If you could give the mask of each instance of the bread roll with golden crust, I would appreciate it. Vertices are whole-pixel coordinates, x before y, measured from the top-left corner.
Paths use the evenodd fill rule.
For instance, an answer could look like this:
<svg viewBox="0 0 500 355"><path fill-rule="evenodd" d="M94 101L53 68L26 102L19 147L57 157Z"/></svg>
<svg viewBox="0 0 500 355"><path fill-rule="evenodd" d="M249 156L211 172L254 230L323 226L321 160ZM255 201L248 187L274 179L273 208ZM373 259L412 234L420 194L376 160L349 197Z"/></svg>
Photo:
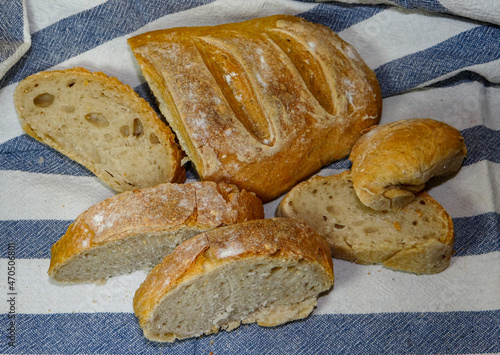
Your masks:
<svg viewBox="0 0 500 355"><path fill-rule="evenodd" d="M369 128L355 144L349 158L352 162L351 174L354 188L361 202L367 206L376 210L397 210L403 208L414 199L414 193L423 189L426 183L430 178L455 172L460 168L467 152L464 139L458 130L446 123L430 119L407 119Z"/></svg>
<svg viewBox="0 0 500 355"><path fill-rule="evenodd" d="M181 145L202 179L228 182L255 193L265 202L273 199L325 165L347 155L363 129L377 123L380 119L382 102L379 85L374 73L363 61L352 46L343 41L329 28L294 16L279 15L217 26L173 28L145 33L129 39L130 46L152 91L158 100L160 109L176 134Z"/></svg>
<svg viewBox="0 0 500 355"><path fill-rule="evenodd" d="M146 338L157 341L168 342L217 332L222 329L228 331L235 329L242 323L256 322L263 326L275 326L293 320L307 317L314 309L319 294L330 289L334 282L333 265L328 243L305 223L293 219L281 218L271 218L251 221L215 229L199 235L178 246L176 250L155 267L136 292L134 299L134 310Z"/></svg>
<svg viewBox="0 0 500 355"><path fill-rule="evenodd" d="M236 186L223 183L219 184L212 182L196 182L189 184L162 184L156 187L122 193L109 198L93 206L78 216L74 223L70 225L66 233L52 246L50 267L48 273L51 278L61 282L99 282L113 276L130 272L138 269L153 267L158 263L179 244L195 235L217 227L265 217L261 201L252 193L237 190Z"/></svg>
<svg viewBox="0 0 500 355"><path fill-rule="evenodd" d="M176 142L175 137L170 129L158 116L148 103L129 86L101 72L91 72L83 68L76 67L72 69L42 72L29 76L20 82L14 93L14 103L24 131L33 138L48 145L87 168L113 189L120 192L149 187L168 182L183 182L185 178L185 170L181 164L184 154Z"/></svg>

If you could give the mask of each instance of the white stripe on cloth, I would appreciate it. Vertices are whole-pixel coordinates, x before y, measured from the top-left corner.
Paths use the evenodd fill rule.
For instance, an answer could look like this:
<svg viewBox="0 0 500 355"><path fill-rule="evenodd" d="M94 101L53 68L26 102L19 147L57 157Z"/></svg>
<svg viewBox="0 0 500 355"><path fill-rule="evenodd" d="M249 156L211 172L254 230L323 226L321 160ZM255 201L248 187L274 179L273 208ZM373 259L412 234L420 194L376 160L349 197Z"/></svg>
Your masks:
<svg viewBox="0 0 500 355"><path fill-rule="evenodd" d="M331 292L320 298L315 314L349 314L395 312L474 311L500 309L500 252L494 252L483 255L458 257L453 257L449 268L437 275L418 275L394 271L378 265L360 265L341 260L334 260L335 284ZM132 302L135 291L146 276L145 271L137 271L131 274L119 276L109 279L104 285L84 284L62 285L51 280L47 274L50 259L17 259L18 295L18 313L31 314L94 312L133 312ZM9 304L3 301L0 305L0 312L7 313ZM7 259L0 259L0 268L6 269ZM6 293L6 283L0 283L0 292Z"/></svg>
<svg viewBox="0 0 500 355"><path fill-rule="evenodd" d="M340 32L339 36L349 43L353 45L364 60L372 69L391 61L426 49L460 33L477 26L477 24L450 17L429 16L421 12L403 11L397 8L391 7L358 24L352 26Z"/></svg>
<svg viewBox="0 0 500 355"><path fill-rule="evenodd" d="M31 173L16 171L0 171L0 196L2 196L2 207L0 211L0 220L23 220L27 219L36 220L42 219L73 220L81 213L91 206L115 194L112 190L95 177L88 177Z"/></svg>

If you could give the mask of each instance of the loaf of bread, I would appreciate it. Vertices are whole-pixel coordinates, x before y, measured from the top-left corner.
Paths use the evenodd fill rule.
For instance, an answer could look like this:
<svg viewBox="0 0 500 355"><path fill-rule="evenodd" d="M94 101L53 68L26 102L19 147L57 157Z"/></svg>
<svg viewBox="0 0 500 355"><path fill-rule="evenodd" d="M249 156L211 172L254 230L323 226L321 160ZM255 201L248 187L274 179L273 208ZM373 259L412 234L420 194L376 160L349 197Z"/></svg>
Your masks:
<svg viewBox="0 0 500 355"><path fill-rule="evenodd" d="M328 240L333 257L363 264L381 264L390 268L420 274L434 274L442 271L449 266L454 240L453 222L443 207L424 191L416 193L415 199L400 211L377 211L363 205L355 194L349 170L340 174L324 177L316 176L297 185L281 200L276 214L284 217L297 218L306 222Z"/></svg>
<svg viewBox="0 0 500 355"><path fill-rule="evenodd" d="M467 152L464 139L458 130L446 123L430 119L407 119L369 128L365 131L363 136L355 143L349 158L352 162L352 179L355 191L362 203L371 208L378 210L395 210L403 208L414 199L414 193L423 189L430 178L455 172L460 168Z"/></svg>
<svg viewBox="0 0 500 355"><path fill-rule="evenodd" d="M151 340L167 342L214 333L222 330L231 331L243 323L257 322L261 326L275 326L289 321L306 317L313 311L318 295L334 286L333 265L328 243L305 223L290 219L273 218L256 220L219 228L201 234L185 242L153 269L136 293L134 299L134 310L145 336Z"/></svg>
<svg viewBox="0 0 500 355"><path fill-rule="evenodd" d="M279 15L217 26L175 28L145 33L129 39L129 43L145 77L158 101L160 109L176 134L181 146L195 166L200 177L205 180L224 181L253 192L265 202L273 199L327 164L347 155L363 129L377 123L380 117L382 102L379 85L374 73L363 61L353 47L343 41L330 28L291 16Z"/></svg>
<svg viewBox="0 0 500 355"><path fill-rule="evenodd" d="M100 72L93 73L83 68L75 68L66 70L41 72L30 76L20 82L14 93L14 103L23 128L27 134L53 148L86 167L104 182L118 192L155 186L161 183L172 182L183 182L185 178L185 171L181 164L183 153L175 140L175 136L144 99L140 98L132 88Z"/></svg>
<svg viewBox="0 0 500 355"><path fill-rule="evenodd" d="M49 276L60 282L99 282L112 276L143 268L150 268L157 264L179 244L195 235L217 227L264 217L262 202L254 194L239 190L234 186L223 183L219 184L211 182L196 182L189 184L179 184L165 183L153 188L125 192L109 198L93 206L78 216L75 222L70 225L65 235L53 245L50 265Z"/></svg>

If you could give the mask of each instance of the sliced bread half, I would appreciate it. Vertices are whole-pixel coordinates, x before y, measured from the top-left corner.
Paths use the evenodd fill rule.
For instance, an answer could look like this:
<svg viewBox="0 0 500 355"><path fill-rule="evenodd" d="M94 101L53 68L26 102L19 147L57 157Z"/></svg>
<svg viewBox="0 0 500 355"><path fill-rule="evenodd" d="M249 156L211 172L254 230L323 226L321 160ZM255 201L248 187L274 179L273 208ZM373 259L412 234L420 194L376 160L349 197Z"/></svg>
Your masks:
<svg viewBox="0 0 500 355"><path fill-rule="evenodd" d="M376 211L361 203L353 188L349 170L341 174L324 177L316 176L298 185L283 198L276 211L279 216L298 218L306 222L327 239L331 247L333 257L351 261L361 264L369 264L380 263L391 268L416 273L431 274L443 271L449 266L454 240L454 231L452 219L441 205L425 192L417 192L414 200L403 209L398 211Z"/></svg>
<svg viewBox="0 0 500 355"><path fill-rule="evenodd" d="M142 268L150 268L157 264L179 244L195 235L213 228L264 217L262 202L252 193L238 190L235 186L222 183L218 184L211 182L196 182L189 184L177 184L167 183L155 187L118 194L93 206L78 216L75 222L70 225L65 235L52 246L51 264L48 273L53 279L63 282L99 282L115 275L126 273Z"/></svg>
<svg viewBox="0 0 500 355"><path fill-rule="evenodd" d="M332 258L327 242L305 223L292 219L275 218L250 221L208 231L185 242L153 269L136 293L134 299L134 310L144 334L148 339L167 342L217 332L222 329L228 331L233 330L241 324L255 322L263 326L274 326L296 319L307 317L314 309L318 295L332 287L334 279Z"/></svg>
<svg viewBox="0 0 500 355"><path fill-rule="evenodd" d="M152 187L164 182L183 182L185 178L185 170L181 165L182 153L171 130L159 117L149 104L130 87L122 83L117 79L100 72L93 73L83 68L75 68L66 70L41 72L30 76L20 82L14 93L14 103L23 128L27 134L57 150L77 162L86 167L104 182L119 192L141 188Z"/></svg>

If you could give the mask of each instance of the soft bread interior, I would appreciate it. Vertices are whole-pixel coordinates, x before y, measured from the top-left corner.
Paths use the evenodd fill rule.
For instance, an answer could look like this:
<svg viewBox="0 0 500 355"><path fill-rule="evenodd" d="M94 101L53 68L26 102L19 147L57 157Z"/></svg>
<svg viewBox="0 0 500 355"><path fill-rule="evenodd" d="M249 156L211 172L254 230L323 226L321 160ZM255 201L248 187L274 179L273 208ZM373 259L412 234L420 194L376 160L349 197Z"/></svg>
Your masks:
<svg viewBox="0 0 500 355"><path fill-rule="evenodd" d="M116 79L80 70L69 70L65 72L48 72L33 76L20 83L15 95L16 106L25 131L33 137L48 145L88 168L118 192L153 186L163 182L180 179L179 175L181 153L175 145L172 133L166 133L167 129L154 112L132 89L120 83Z"/></svg>
<svg viewBox="0 0 500 355"><path fill-rule="evenodd" d="M444 209L425 192L417 193L415 199L401 211L377 211L363 205L356 196L348 171L340 175L325 177L316 177L300 185L286 196L281 203L277 212L279 216L295 217L306 222L327 239L331 247L333 257L363 264L381 263L392 268L418 273L433 273L440 272L449 265L453 242L453 227L451 219Z"/></svg>
<svg viewBox="0 0 500 355"><path fill-rule="evenodd" d="M55 280L63 282L88 282L103 281L115 275L124 274L140 269L150 269L163 260L166 255L172 253L176 246L188 239L206 230L205 229L191 228L185 228L180 230L167 232L155 233L143 233L133 236L126 237L84 250L70 259L64 264L54 269L50 274Z"/></svg>
<svg viewBox="0 0 500 355"><path fill-rule="evenodd" d="M241 262L227 262L214 266L204 264L205 272L171 290L160 302L143 328L146 336L153 340L170 341L213 333L223 329L228 331L237 327L242 323L256 322L264 326L274 326L292 320L306 317L314 310L318 294L331 286L322 267L305 261L252 258Z"/></svg>

